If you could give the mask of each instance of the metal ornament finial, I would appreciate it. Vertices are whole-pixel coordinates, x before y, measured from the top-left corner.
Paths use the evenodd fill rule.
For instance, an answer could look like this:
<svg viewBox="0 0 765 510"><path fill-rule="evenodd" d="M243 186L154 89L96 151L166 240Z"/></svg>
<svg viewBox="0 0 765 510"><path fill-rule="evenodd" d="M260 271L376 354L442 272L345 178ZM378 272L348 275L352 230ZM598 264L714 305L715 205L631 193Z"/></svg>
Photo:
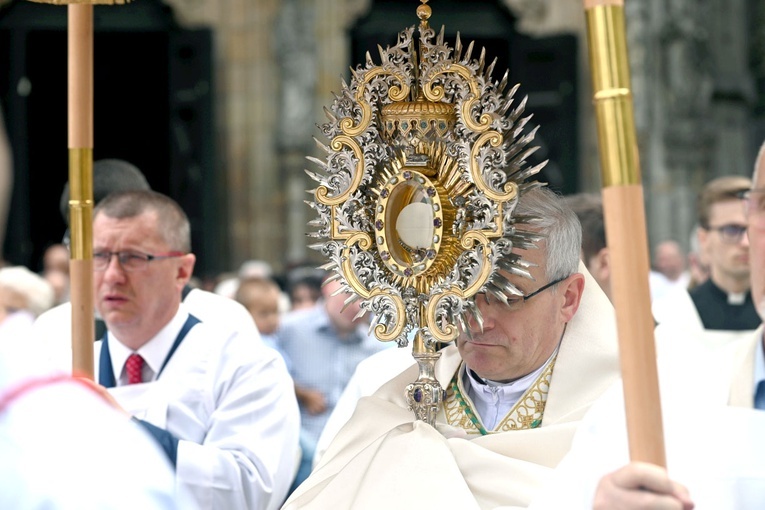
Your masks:
<svg viewBox="0 0 765 510"><path fill-rule="evenodd" d="M328 122L319 127L329 143L316 142L326 155L325 159L307 158L319 167L319 172L305 170L318 183L311 206L319 217L309 223L318 230L307 234L320 240L310 247L319 250L329 261L322 269L335 271L346 292L355 294L361 301L361 315L372 312L371 329L380 341L394 341L403 347L414 337L413 354L420 368L419 378L407 388L407 400L416 417L433 425L444 393L435 376L436 344L454 341L471 319L482 322L472 299L477 292L487 292L504 301L508 294L523 295L499 271L530 277L527 264L511 251L513 247L532 248L538 237L522 228L531 218L516 218L514 212L519 196L540 183L527 181L547 163L528 168L526 160L537 148L530 145L537 129L526 130L530 116L523 116L526 99L516 101L517 86L508 88L507 71L501 81L492 80L493 63L486 65L483 51L477 59L472 57L473 43L464 49L458 36L453 49L444 40L443 28L438 35L426 24L432 12L426 0L416 10L421 23L416 39L414 26L401 31L393 47L378 47L381 63L377 65L367 53L365 65L353 69L350 84L344 83L330 108L325 108Z"/></svg>
<svg viewBox="0 0 765 510"><path fill-rule="evenodd" d="M421 0L422 5L418 6L416 13L422 24L427 25L428 20L432 14L432 10L430 6L427 5L428 0Z"/></svg>

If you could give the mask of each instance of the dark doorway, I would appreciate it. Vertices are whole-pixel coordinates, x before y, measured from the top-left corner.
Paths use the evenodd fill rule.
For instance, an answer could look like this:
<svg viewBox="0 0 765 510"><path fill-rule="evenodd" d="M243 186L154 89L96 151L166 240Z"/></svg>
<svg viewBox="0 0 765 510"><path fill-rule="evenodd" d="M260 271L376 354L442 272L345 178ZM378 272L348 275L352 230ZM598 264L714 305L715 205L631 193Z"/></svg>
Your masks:
<svg viewBox="0 0 765 510"><path fill-rule="evenodd" d="M94 159L121 158L136 164L144 173L153 189L175 198L191 218L194 249L198 256L197 273L214 271L225 251L218 227L221 220L215 206L223 182L214 174L214 139L213 135L211 31L179 29L169 8L158 1L146 0L122 6L98 6L94 8ZM0 10L0 96L13 152L15 181L3 258L38 270L42 254L47 245L61 241L66 226L58 207L61 192L68 177L67 126L67 46L66 42L67 8L18 0Z"/></svg>
<svg viewBox="0 0 765 510"><path fill-rule="evenodd" d="M443 25L447 41L452 49L458 32L464 47L471 41L475 41L473 56L478 58L482 47L486 49L486 62L498 59L492 76L498 81L508 69L510 83L521 83L518 95L528 95L526 113L534 115L531 126L540 125L535 142L541 148L530 159L531 164L551 160L537 179L549 183L552 188L563 193L575 193L578 189L577 70L576 66L577 44L576 35L567 35L545 38L532 38L516 32L514 15L498 0L440 0L432 5L433 14L428 23L438 32ZM418 4L405 0L375 0L371 9L351 30L351 67L364 64L367 51L376 63L380 60L377 46L394 45L399 31L419 23L415 13Z"/></svg>

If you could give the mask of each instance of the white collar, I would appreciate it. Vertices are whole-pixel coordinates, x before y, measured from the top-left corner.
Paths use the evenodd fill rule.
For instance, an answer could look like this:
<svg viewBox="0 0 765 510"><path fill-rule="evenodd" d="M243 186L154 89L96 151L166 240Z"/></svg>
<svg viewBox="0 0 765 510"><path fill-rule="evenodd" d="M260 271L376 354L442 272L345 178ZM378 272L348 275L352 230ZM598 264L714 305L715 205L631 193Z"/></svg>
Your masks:
<svg viewBox="0 0 765 510"><path fill-rule="evenodd" d="M482 379L465 365L467 376L464 380L467 384L475 390L479 397L483 397L492 398L498 391L504 397L503 400L511 400L514 404L536 380L547 365L549 361L549 359L537 369L530 373L520 378L510 382L505 383Z"/></svg>
<svg viewBox="0 0 765 510"><path fill-rule="evenodd" d="M109 352L115 374L115 379L119 385L126 384L127 378L124 368L125 363L128 357L135 352L142 356L150 372L148 376L145 370L144 374L147 380L154 380L162 365L171 347L189 315L182 304L173 318L151 339L136 351L132 351L110 332L108 332L109 344Z"/></svg>

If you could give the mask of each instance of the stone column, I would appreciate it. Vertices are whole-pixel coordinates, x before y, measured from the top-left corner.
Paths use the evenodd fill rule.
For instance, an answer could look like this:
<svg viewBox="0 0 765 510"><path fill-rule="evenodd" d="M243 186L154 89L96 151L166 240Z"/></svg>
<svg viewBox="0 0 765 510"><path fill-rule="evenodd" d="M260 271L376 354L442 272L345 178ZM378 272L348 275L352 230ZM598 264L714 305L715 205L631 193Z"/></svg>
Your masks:
<svg viewBox="0 0 765 510"><path fill-rule="evenodd" d="M749 70L749 63L747 20L747 0L715 0L710 2L713 12L709 17L709 39L710 59L714 67L712 84L711 115L709 125L714 141L708 178L734 174L751 176L753 161L749 140L751 113L755 100L755 94L753 77Z"/></svg>

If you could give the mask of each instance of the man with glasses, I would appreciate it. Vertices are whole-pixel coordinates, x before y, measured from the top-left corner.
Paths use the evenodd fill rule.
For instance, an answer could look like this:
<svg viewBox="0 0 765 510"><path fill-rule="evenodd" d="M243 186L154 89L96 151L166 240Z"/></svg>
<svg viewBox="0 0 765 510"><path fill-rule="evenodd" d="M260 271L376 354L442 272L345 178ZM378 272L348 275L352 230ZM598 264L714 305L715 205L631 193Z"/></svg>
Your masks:
<svg viewBox="0 0 765 510"><path fill-rule="evenodd" d="M205 322L218 324L249 333L257 343L261 341L252 317L242 305L230 299L186 284L182 293L182 301L189 312ZM72 367L71 339L70 334L72 313L71 304L67 301L42 314L34 323L31 341L38 344L39 349L47 359L42 360L61 370L68 370ZM95 207L110 194L132 191L149 190L149 184L139 169L127 161L116 159L104 159L93 162L93 195ZM68 183L64 186L60 201L61 213L68 225L69 211L69 188ZM95 340L102 338L105 332L105 325L96 313L95 322ZM69 235L68 229L64 239L68 242Z"/></svg>
<svg viewBox="0 0 765 510"><path fill-rule="evenodd" d="M750 291L749 241L745 213L740 193L751 188L751 180L741 176L725 176L714 179L705 185L699 195L698 204L698 238L701 252L706 256L710 270L710 279L686 293L676 293L654 303L654 314L661 327L659 335L664 328L682 329L685 335L691 332L704 332L704 342L718 343L733 340L739 336L737 332L754 330L761 322L754 305Z"/></svg>
<svg viewBox="0 0 765 510"><path fill-rule="evenodd" d="M110 195L95 207L93 224L95 304L109 331L96 346L97 382L109 389L116 401L154 436L175 468L176 488L194 498L198 508L257 509L278 508L289 487L298 453L299 416L291 381L281 356L241 331L206 324L188 312L181 302L181 292L192 274L196 256L190 252L190 225L181 208L168 197L151 191L135 191Z"/></svg>
<svg viewBox="0 0 765 510"><path fill-rule="evenodd" d="M591 408L573 442L573 448L531 509L538 510L588 510L669 508L684 510L699 508L760 510L765 500L765 385L765 340L761 324L755 331L741 334L736 341L710 349L693 349L700 336L693 328L675 329L670 343L679 345L680 352L673 355L665 346L658 359L667 462L672 471L649 463L627 462L628 445L621 388L616 386ZM755 162L753 179L734 177L716 179L705 187L700 204L700 222L707 243L712 243L719 252L711 255L712 279L734 283L739 291L747 294L761 320L765 315L765 147L763 143ZM662 347L659 335L661 324L657 331L657 343ZM748 259L739 255L748 252Z"/></svg>
<svg viewBox="0 0 765 510"><path fill-rule="evenodd" d="M531 224L533 230L545 236L536 249L515 251L530 263L531 279L504 273L509 281L523 291L525 297L501 302L481 294L474 298L483 318L482 326L472 321L453 346L445 347L434 371L445 392L445 402L436 419L436 429L415 420L404 398L405 387L417 378L417 366L411 367L382 386L374 395L361 399L352 418L332 442L313 473L288 500L284 508L383 508L431 508L493 508L501 506L526 507L536 494L540 484L568 450L572 433L594 399L618 376L614 314L610 302L580 262L581 228L575 215L556 194L544 188L527 191L519 201L515 214L541 218Z"/></svg>

